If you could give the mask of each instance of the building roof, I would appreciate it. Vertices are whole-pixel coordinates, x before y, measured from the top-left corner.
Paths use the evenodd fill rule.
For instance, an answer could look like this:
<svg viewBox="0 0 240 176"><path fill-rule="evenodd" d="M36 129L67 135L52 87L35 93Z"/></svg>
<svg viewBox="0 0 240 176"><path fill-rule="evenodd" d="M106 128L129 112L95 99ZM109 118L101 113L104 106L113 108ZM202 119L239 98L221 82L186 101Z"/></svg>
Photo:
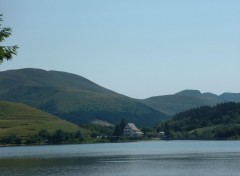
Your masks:
<svg viewBox="0 0 240 176"><path fill-rule="evenodd" d="M135 126L136 125L132 123L128 123L127 126L128 126L132 129L136 131L141 131Z"/></svg>

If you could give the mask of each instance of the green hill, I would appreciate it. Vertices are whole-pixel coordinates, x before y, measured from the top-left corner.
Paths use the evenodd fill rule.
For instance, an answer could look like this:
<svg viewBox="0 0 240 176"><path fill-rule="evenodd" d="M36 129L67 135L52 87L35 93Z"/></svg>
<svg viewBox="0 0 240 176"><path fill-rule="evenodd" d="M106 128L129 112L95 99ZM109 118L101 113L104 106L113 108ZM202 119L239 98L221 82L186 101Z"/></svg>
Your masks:
<svg viewBox="0 0 240 176"><path fill-rule="evenodd" d="M32 87L50 87L59 88L74 89L78 89L95 92L101 93L112 94L116 94L115 92L111 91L100 86L88 80L87 79L77 75L69 73L57 71L47 71L39 69L29 68L25 68L27 69L12 70L1 72L0 73L0 93L5 92L17 87L23 87L21 86Z"/></svg>
<svg viewBox="0 0 240 176"><path fill-rule="evenodd" d="M123 117L127 121L132 122L141 127L146 126L151 126L168 117L168 116L134 99L124 96L102 87L80 76L68 73L55 71L48 71L37 69L22 69L18 70L15 70L0 72L0 100L24 103L52 114L69 121L80 124L90 123L97 120L105 121L116 125Z"/></svg>
<svg viewBox="0 0 240 176"><path fill-rule="evenodd" d="M219 104L213 107L207 106L202 107L189 110L176 114L172 119L161 123L158 127L158 131L165 131L167 135L170 139L240 139L240 103L229 102L225 103Z"/></svg>
<svg viewBox="0 0 240 176"><path fill-rule="evenodd" d="M61 129L67 132L74 132L80 129L79 128L78 126L71 123L63 120L55 116L51 115L50 114L31 107L23 104L17 103L8 102L0 101L0 137L6 136L12 134L22 138L28 137L32 135L37 134L40 130L45 129L52 133L58 129Z"/></svg>
<svg viewBox="0 0 240 176"><path fill-rule="evenodd" d="M163 112L171 116L175 115L177 113L193 108L195 108L203 106L212 106L217 104L218 103L229 102L233 101L234 102L240 102L240 94L238 93L225 93L219 96L216 95L211 93L201 93L200 91L196 90L185 90L180 92L173 95L158 96L147 98L148 99L141 100L141 102L155 109L156 110Z"/></svg>

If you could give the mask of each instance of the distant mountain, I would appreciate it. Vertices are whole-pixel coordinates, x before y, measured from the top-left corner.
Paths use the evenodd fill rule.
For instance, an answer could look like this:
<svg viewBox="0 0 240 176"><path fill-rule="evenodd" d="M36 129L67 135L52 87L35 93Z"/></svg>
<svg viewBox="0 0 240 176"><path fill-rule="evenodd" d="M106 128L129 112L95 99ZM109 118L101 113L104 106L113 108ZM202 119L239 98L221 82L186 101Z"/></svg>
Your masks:
<svg viewBox="0 0 240 176"><path fill-rule="evenodd" d="M222 102L231 101L236 102L240 102L240 93L224 93L219 96L219 97Z"/></svg>
<svg viewBox="0 0 240 176"><path fill-rule="evenodd" d="M143 103L157 110L165 113L171 116L179 112L181 112L189 109L207 105L212 106L218 104L216 103L228 102L232 102L230 101L236 102L240 102L240 93L225 93L219 96L216 95L211 93L201 93L200 91L196 90L184 90L173 95L157 96L148 98L141 101Z"/></svg>
<svg viewBox="0 0 240 176"><path fill-rule="evenodd" d="M201 92L198 90L184 90L182 91L181 91L175 94L176 95L188 96L195 97L201 96Z"/></svg>
<svg viewBox="0 0 240 176"><path fill-rule="evenodd" d="M0 100L3 100L22 103L30 105L69 121L79 124L90 123L97 120L105 121L109 123L116 124L123 118L127 121L132 122L141 127L146 126L151 126L168 117L167 115L148 106L138 101L102 87L78 75L56 71L48 71L37 69L21 69L19 70L15 70L0 72Z"/></svg>
<svg viewBox="0 0 240 176"><path fill-rule="evenodd" d="M74 132L78 130L80 128L76 125L61 119L48 113L44 112L26 105L18 103L14 103L10 102L0 101L0 137L6 136L12 134L16 135L19 137L28 137L36 134L41 130L46 128L49 132L53 132L58 129L61 129L67 132Z"/></svg>
<svg viewBox="0 0 240 176"><path fill-rule="evenodd" d="M227 103L222 103L212 107L206 106L201 107L188 110L177 114L171 119L160 124L159 123L158 130L160 131L164 131L167 137L171 139L240 139L240 103L229 102Z"/></svg>

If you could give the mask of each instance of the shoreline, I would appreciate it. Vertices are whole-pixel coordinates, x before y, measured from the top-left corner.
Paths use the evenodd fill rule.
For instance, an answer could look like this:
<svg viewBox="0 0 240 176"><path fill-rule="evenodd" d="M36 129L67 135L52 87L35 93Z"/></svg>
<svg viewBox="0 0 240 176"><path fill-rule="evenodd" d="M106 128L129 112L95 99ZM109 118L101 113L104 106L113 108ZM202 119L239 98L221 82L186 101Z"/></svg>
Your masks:
<svg viewBox="0 0 240 176"><path fill-rule="evenodd" d="M47 144L18 144L20 145L14 144L8 144L4 145L0 144L0 148L11 147L15 147L32 146L51 146L56 145L54 146L61 145L76 145L93 144L103 144L124 143L142 142L157 141L166 141L164 142L171 141L210 141L240 141L240 139L177 139L169 140L154 138L155 139L141 140L128 140L122 141L124 140L119 141L109 142L94 142L76 143L69 143L53 144L55 143Z"/></svg>

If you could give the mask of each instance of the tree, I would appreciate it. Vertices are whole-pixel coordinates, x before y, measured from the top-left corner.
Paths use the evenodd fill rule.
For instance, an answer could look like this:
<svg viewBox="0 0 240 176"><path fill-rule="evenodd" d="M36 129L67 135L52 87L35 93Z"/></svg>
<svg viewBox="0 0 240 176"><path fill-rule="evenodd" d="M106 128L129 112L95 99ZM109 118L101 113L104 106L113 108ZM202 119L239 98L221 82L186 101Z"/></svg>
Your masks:
<svg viewBox="0 0 240 176"><path fill-rule="evenodd" d="M38 135L42 142L47 142L51 139L51 135L48 131L47 129L43 129L39 131Z"/></svg>
<svg viewBox="0 0 240 176"><path fill-rule="evenodd" d="M13 59L12 58L12 55L16 55L17 53L17 49L20 48L16 45L12 46L2 46L2 44L0 44L0 64L2 63L4 59L9 60ZM3 21L2 18L2 14L0 14L0 43L1 43L12 34L12 29L9 27L4 27L2 28L1 22Z"/></svg>
<svg viewBox="0 0 240 176"><path fill-rule="evenodd" d="M9 134L11 135L5 136L4 137L0 139L0 143L3 144L21 144L21 139L14 134Z"/></svg>
<svg viewBox="0 0 240 176"><path fill-rule="evenodd" d="M118 123L115 127L113 134L115 136L121 136L123 133L124 129L127 124L128 123L124 120L126 119L121 119L121 121L119 125Z"/></svg>
<svg viewBox="0 0 240 176"><path fill-rule="evenodd" d="M52 136L52 141L55 143L62 143L66 138L65 132L61 129L59 129L55 131Z"/></svg>

